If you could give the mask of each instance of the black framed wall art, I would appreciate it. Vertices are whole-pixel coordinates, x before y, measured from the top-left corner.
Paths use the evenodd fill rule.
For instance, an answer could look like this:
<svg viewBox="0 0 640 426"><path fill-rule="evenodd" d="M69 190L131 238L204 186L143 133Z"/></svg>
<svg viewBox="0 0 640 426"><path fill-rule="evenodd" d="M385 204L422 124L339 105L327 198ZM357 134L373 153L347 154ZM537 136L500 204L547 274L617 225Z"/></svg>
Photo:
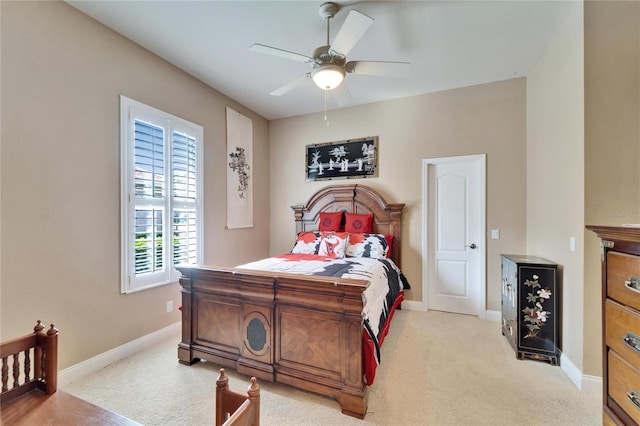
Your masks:
<svg viewBox="0 0 640 426"><path fill-rule="evenodd" d="M378 176L377 158L378 154L378 136L332 142L306 145L306 181L358 178L369 178Z"/></svg>

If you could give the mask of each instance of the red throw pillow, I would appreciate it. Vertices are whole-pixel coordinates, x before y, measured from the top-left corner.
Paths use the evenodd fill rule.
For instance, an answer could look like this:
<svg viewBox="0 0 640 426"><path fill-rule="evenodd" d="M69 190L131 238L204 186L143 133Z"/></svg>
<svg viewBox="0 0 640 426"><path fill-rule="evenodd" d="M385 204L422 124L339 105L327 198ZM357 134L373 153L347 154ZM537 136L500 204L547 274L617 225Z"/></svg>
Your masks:
<svg viewBox="0 0 640 426"><path fill-rule="evenodd" d="M343 212L319 212L320 217L318 230L322 232L325 231L331 231L338 232L342 230L341 225Z"/></svg>
<svg viewBox="0 0 640 426"><path fill-rule="evenodd" d="M372 227L373 219L373 214L359 214L345 213L345 232L352 233L366 233L368 234L373 233Z"/></svg>

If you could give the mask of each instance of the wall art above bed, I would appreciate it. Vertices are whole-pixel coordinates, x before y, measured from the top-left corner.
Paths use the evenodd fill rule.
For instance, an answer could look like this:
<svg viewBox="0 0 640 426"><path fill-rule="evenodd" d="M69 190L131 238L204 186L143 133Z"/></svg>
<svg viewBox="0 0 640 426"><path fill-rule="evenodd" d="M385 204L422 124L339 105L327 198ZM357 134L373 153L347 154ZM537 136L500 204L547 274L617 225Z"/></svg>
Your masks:
<svg viewBox="0 0 640 426"><path fill-rule="evenodd" d="M377 160L378 152L378 136L364 138L307 145L306 150L306 181L358 178L369 178L378 176Z"/></svg>

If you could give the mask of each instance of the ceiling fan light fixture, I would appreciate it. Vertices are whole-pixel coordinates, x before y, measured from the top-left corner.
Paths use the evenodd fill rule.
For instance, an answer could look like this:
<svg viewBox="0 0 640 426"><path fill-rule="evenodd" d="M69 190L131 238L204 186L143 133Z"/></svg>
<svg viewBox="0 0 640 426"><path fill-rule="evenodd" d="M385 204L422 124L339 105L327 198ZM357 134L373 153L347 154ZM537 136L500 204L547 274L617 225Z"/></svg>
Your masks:
<svg viewBox="0 0 640 426"><path fill-rule="evenodd" d="M314 69L311 74L312 79L318 87L324 90L331 90L339 86L345 77L345 73L344 68L334 64L326 64Z"/></svg>

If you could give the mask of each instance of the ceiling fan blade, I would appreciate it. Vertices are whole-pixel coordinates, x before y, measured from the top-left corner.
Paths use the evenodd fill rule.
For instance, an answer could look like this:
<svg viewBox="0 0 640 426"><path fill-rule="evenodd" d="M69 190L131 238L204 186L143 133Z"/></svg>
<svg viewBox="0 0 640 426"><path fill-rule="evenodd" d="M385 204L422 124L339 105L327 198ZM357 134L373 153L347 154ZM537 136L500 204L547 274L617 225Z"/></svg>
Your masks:
<svg viewBox="0 0 640 426"><path fill-rule="evenodd" d="M330 91L336 100L339 106L343 106L351 103L352 99L353 99L351 94L344 80L339 86L335 88Z"/></svg>
<svg viewBox="0 0 640 426"><path fill-rule="evenodd" d="M348 15L344 23L339 31L330 47L330 51L346 56L358 41L373 23L373 19L355 10L351 10Z"/></svg>
<svg viewBox="0 0 640 426"><path fill-rule="evenodd" d="M260 44L254 44L248 49L255 52L268 54L284 58L306 63L313 62L313 58L300 54L273 47Z"/></svg>
<svg viewBox="0 0 640 426"><path fill-rule="evenodd" d="M371 61L351 61L345 64L345 70L349 73L360 74L377 75L400 76L404 74L410 63L406 62Z"/></svg>
<svg viewBox="0 0 640 426"><path fill-rule="evenodd" d="M283 86L271 92L270 95L276 96L280 96L290 91L299 85L303 82L308 78L310 77L310 73L307 73L297 78Z"/></svg>

